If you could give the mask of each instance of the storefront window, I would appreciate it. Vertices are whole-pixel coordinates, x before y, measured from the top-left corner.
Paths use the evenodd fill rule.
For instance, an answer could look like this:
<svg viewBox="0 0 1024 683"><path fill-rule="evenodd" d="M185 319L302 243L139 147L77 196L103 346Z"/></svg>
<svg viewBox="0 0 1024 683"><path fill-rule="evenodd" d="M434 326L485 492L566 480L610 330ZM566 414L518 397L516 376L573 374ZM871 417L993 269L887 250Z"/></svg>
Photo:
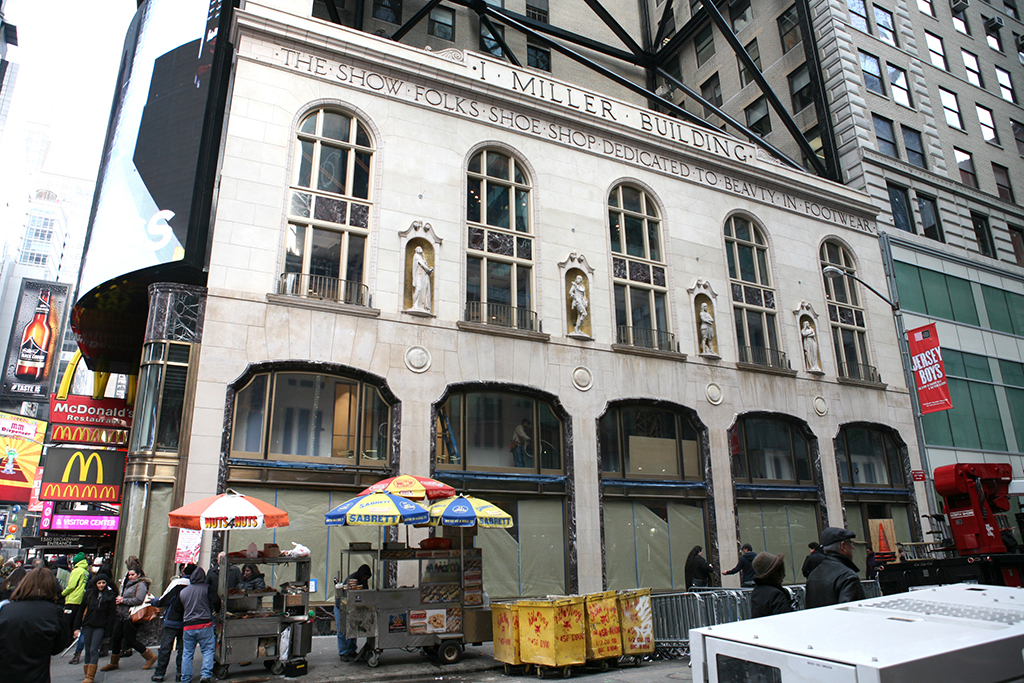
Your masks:
<svg viewBox="0 0 1024 683"><path fill-rule="evenodd" d="M513 516L514 525L507 529L478 529L475 541L476 547L482 548L484 589L492 599L531 595L557 595L567 593L564 506L562 498L538 499L519 499L488 495L487 499Z"/></svg>
<svg viewBox="0 0 1024 683"><path fill-rule="evenodd" d="M333 464L377 465L388 460L390 406L384 401L378 388L354 379L304 372L271 372L256 375L236 393L234 427L232 433L232 457L280 460L306 460L314 458L330 458Z"/></svg>
<svg viewBox="0 0 1024 683"><path fill-rule="evenodd" d="M854 544L854 555L853 560L860 570L860 575L865 578L866 558L866 548L870 544L876 552L880 550L881 534L886 533L886 542L892 551L896 551L898 543L908 543L914 541L910 519L910 507L905 504L878 502L853 502L846 500L844 504L847 522L847 528L857 534ZM894 538L888 538L888 533L879 531L879 524L884 529L888 527L887 520L892 520L891 530Z"/></svg>
<svg viewBox="0 0 1024 683"><path fill-rule="evenodd" d="M646 587L656 589L685 589L685 561L690 550L695 544L707 548L703 501L629 500L606 498L604 504L604 534L607 589L612 590Z"/></svg>
<svg viewBox="0 0 1024 683"><path fill-rule="evenodd" d="M786 583L804 583L804 578L800 572L802 561L808 552L808 543L818 541L819 535L817 506L811 502L762 500L737 502L739 522L739 542L751 544L756 552L784 553L786 557Z"/></svg>
<svg viewBox="0 0 1024 683"><path fill-rule="evenodd" d="M559 473L563 472L563 448L562 423L549 403L524 394L494 391L455 392L438 408L436 438L437 468L480 471L509 470L524 473L534 472Z"/></svg>
<svg viewBox="0 0 1024 683"><path fill-rule="evenodd" d="M138 423L132 434L131 452L173 452L178 450L181 423L186 395L190 352L191 346L187 344L162 341L148 342L144 350L142 367L140 371L139 388Z"/></svg>
<svg viewBox="0 0 1024 683"><path fill-rule="evenodd" d="M864 426L844 426L835 441L838 468L841 482L848 485L906 487L900 448L890 434L878 429Z"/></svg>
<svg viewBox="0 0 1024 683"><path fill-rule="evenodd" d="M689 417L681 412L640 405L629 405L610 408L599 420L599 445L601 456L601 469L604 477L676 479L702 480L704 476L700 451L700 437Z"/></svg>
<svg viewBox="0 0 1024 683"><path fill-rule="evenodd" d="M798 425L781 419L764 417L743 417L729 431L730 449L733 461L733 477L737 480L803 483L814 483L808 437Z"/></svg>

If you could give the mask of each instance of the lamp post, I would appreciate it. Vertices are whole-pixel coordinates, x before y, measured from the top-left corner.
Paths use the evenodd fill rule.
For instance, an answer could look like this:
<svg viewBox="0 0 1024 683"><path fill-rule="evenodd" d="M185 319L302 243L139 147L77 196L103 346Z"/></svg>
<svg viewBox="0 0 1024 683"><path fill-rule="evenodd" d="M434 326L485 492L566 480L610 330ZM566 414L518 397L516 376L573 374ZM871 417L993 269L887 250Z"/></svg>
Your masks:
<svg viewBox="0 0 1024 683"><path fill-rule="evenodd" d="M928 482L931 478L931 469L929 463L920 419L921 413L913 374L911 369L909 348L906 336L906 330L899 302L887 297L869 284L855 275L832 265L822 267L823 276L832 279L848 277L864 286L890 306L895 323L898 338L901 360L914 414L914 427L922 466L925 472L926 482L925 487L926 491L925 500L927 512L929 517L934 513L931 497L928 493Z"/></svg>

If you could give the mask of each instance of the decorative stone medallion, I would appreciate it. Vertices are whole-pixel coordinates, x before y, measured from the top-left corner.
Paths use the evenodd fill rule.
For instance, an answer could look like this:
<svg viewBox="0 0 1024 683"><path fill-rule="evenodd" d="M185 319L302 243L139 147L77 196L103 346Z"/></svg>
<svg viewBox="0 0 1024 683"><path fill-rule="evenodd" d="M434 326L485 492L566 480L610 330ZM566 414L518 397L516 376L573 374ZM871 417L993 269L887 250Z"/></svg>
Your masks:
<svg viewBox="0 0 1024 683"><path fill-rule="evenodd" d="M416 373L422 373L428 370L431 364L431 356L428 350L421 346L415 345L408 348L404 355L404 360L408 369Z"/></svg>
<svg viewBox="0 0 1024 683"><path fill-rule="evenodd" d="M577 366L572 372L572 381L574 386L581 391L587 391L591 389L593 385L593 376L591 372L587 367L581 366Z"/></svg>
<svg viewBox="0 0 1024 683"><path fill-rule="evenodd" d="M828 414L829 410L828 403L824 398L820 396L816 396L813 400L813 406L816 414L820 416L824 416Z"/></svg>
<svg viewBox="0 0 1024 683"><path fill-rule="evenodd" d="M707 384L705 390L706 400L713 405L718 405L722 403L724 396L722 389L718 384L712 382Z"/></svg>

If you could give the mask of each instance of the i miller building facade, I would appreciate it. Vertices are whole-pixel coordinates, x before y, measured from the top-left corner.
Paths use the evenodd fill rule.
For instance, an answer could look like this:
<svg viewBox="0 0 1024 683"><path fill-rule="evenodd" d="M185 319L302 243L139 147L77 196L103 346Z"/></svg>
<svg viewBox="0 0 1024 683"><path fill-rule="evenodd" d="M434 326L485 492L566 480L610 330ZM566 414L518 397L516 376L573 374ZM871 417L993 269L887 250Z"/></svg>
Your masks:
<svg viewBox="0 0 1024 683"><path fill-rule="evenodd" d="M512 530L480 530L470 541L483 549L485 590L493 597L684 585L683 563L696 544L724 569L734 565L740 542L800 559L825 525L848 526L868 539L872 520L892 520L897 542L920 540L925 487L910 475L922 466L892 309L857 282L885 283L878 210L868 194L807 172L779 151L653 106L623 80L643 81L643 70L588 52L617 81L566 60L564 74L536 54L522 66L505 57L530 46L501 39L462 6L424 14L419 42L391 39L400 22L379 18L402 3L365 2L365 26L341 25L338 5L266 1L210 16L216 39L182 40L183 54L212 53L208 64L160 62L180 44L172 41L153 50L152 84L141 67L122 71L122 90L150 103L114 105L119 131L108 140L74 323L91 368L139 375L119 552L140 555L150 575L167 566L176 539L165 518L171 507L231 488L288 510L289 528L231 533L232 544L297 542L311 548L319 600L331 600L341 550L378 532L324 527L324 513L385 476L400 472L434 477L499 505L515 517ZM195 153L201 161L191 203L181 203L140 154L161 118L150 106L163 78L171 99L195 96L175 91L164 66L210 85ZM106 232L107 196L119 186L114 159L131 159L147 187L124 190L138 209L136 234ZM612 41L616 35L581 3L563 18L544 7L544 21ZM138 237L145 268L112 278L125 265L104 261L103 244L129 245ZM143 4L128 43L141 64L146 29L158 32L161 2ZM835 339L853 338L858 357L836 361ZM644 33L632 6L627 32ZM843 270L835 280L822 277L827 264ZM134 106L141 124L126 127ZM201 27L209 3L198 2Z"/></svg>

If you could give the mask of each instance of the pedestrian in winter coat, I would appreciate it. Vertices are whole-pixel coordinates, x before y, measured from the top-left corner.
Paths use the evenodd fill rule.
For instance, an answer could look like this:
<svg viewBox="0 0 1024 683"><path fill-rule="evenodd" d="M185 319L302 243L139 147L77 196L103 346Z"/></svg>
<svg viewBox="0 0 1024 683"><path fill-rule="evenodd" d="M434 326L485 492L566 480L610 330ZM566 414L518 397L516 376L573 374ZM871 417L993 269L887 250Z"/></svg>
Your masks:
<svg viewBox="0 0 1024 683"><path fill-rule="evenodd" d="M163 632L158 657L154 673L151 680L157 682L163 681L169 664L171 651L176 641L177 645L175 649L177 653L176 661L177 677L180 681L182 668L184 608L179 598L183 589L190 585L189 577L196 568L196 564L188 564L183 567L179 578L172 580L160 597L151 600L150 605L165 608Z"/></svg>
<svg viewBox="0 0 1024 683"><path fill-rule="evenodd" d="M811 551L805 559L802 566L801 571L805 579L809 576L812 571L824 560L824 553L822 552L821 545L817 542L812 542L808 544L809 551Z"/></svg>
<svg viewBox="0 0 1024 683"><path fill-rule="evenodd" d="M703 587L710 586L713 573L713 569L706 559L702 555L702 546L696 545L691 550L684 565L684 570L685 582L687 590L693 587Z"/></svg>
<svg viewBox="0 0 1024 683"><path fill-rule="evenodd" d="M192 678L195 647L199 645L202 655L201 682L212 681L216 641L213 614L220 610L221 603L216 587L207 583L205 571L201 567L195 569L190 576L190 585L181 591L179 598L183 606L183 638L182 683L190 683Z"/></svg>
<svg viewBox="0 0 1024 683"><path fill-rule="evenodd" d="M58 604L61 598L59 585L51 572L44 568L30 571L18 585L12 596L12 601L0 609L0 660L3 680L20 683L50 683L50 657L61 653L71 642L70 623L64 618L63 607Z"/></svg>
<svg viewBox="0 0 1024 683"><path fill-rule="evenodd" d="M77 635L81 636L84 643L85 659L85 678L82 683L93 683L98 667L100 645L105 635L111 633L114 627L116 615L116 593L110 585L109 576L98 574L94 578L86 592L83 602L83 608L74 627Z"/></svg>
<svg viewBox="0 0 1024 683"><path fill-rule="evenodd" d="M264 591L266 587L264 575L261 573L255 564L248 563L244 565L242 570L241 579L237 587L241 590L252 592L257 592Z"/></svg>
<svg viewBox="0 0 1024 683"><path fill-rule="evenodd" d="M785 577L784 554L775 555L768 552L762 552L755 557L752 564L755 571L754 588L751 594L751 618L787 613L793 611L791 594L781 586Z"/></svg>
<svg viewBox="0 0 1024 683"><path fill-rule="evenodd" d="M859 570L852 560L854 533L845 529L828 526L822 533L820 539L825 557L819 566L813 570L807 580L805 603L807 609L860 600L866 597L858 575Z"/></svg>
<svg viewBox="0 0 1024 683"><path fill-rule="evenodd" d="M743 544L742 551L737 564L733 569L723 572L723 575L731 575L741 572L741 585L744 587L753 587L755 573L752 564L757 555L750 544Z"/></svg>
<svg viewBox="0 0 1024 683"><path fill-rule="evenodd" d="M217 562L212 562L209 569L206 574L207 578L207 583L219 591L220 563L224 561L225 552L218 553ZM227 577L227 590L229 591L238 586L242 579L240 570L237 565L229 565Z"/></svg>
<svg viewBox="0 0 1024 683"><path fill-rule="evenodd" d="M69 622L69 628L79 621L84 596L91 577L89 571L89 564L84 553L79 551L72 559L73 569L69 576L67 584L62 593L65 605L64 613ZM80 639L75 652L69 664L76 665L81 662L81 657L85 642Z"/></svg>
<svg viewBox="0 0 1024 683"><path fill-rule="evenodd" d="M136 641L136 629L130 618L131 608L142 604L145 600L151 581L141 573L141 569L136 565L128 570L125 585L121 595L116 598L117 612L112 636L110 662L99 671L109 671L119 669L120 654L123 641L124 647L134 649L141 654L146 661L142 668L146 670L152 668L157 659L156 655Z"/></svg>

